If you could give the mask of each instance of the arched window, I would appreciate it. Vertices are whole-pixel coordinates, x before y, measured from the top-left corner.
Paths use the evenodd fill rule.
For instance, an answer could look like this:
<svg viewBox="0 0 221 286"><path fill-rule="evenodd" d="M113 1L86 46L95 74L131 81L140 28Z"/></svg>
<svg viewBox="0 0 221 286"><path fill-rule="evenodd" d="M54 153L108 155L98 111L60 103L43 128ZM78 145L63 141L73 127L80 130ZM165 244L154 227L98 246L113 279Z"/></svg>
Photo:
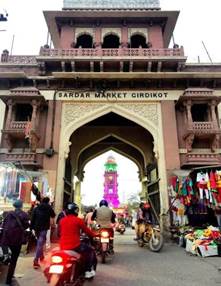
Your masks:
<svg viewBox="0 0 221 286"><path fill-rule="evenodd" d="M130 41L130 48L137 48L141 47L143 48L147 48L146 39L144 36L138 34L134 34L136 35L131 36Z"/></svg>
<svg viewBox="0 0 221 286"><path fill-rule="evenodd" d="M120 41L118 36L113 34L108 34L110 35L105 36L103 41L102 48L119 48L120 45Z"/></svg>
<svg viewBox="0 0 221 286"><path fill-rule="evenodd" d="M78 47L85 48L92 48L93 46L93 40L92 36L87 34L83 34L83 35L78 36L76 46L75 44L75 48L80 48Z"/></svg>

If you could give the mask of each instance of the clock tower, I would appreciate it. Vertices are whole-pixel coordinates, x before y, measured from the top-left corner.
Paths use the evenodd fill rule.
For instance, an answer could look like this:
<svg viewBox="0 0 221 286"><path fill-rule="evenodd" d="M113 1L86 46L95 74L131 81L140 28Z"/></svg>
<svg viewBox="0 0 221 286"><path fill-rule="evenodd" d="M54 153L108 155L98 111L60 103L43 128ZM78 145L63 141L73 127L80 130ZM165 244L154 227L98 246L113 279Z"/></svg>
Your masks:
<svg viewBox="0 0 221 286"><path fill-rule="evenodd" d="M117 170L117 165L114 157L113 156L109 156L105 164L104 183L104 199L108 201L109 206L116 208L119 207L118 191L118 187L117 178L118 177Z"/></svg>

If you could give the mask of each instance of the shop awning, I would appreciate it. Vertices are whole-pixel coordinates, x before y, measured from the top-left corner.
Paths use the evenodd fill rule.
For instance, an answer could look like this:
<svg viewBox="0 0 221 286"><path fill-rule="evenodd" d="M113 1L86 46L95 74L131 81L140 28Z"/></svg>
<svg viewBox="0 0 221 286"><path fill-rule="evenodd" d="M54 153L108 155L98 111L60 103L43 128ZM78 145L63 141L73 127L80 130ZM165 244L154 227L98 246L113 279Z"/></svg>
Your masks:
<svg viewBox="0 0 221 286"><path fill-rule="evenodd" d="M172 174L178 177L185 177L189 175L192 171L192 169L187 170L183 169L176 169L172 171Z"/></svg>

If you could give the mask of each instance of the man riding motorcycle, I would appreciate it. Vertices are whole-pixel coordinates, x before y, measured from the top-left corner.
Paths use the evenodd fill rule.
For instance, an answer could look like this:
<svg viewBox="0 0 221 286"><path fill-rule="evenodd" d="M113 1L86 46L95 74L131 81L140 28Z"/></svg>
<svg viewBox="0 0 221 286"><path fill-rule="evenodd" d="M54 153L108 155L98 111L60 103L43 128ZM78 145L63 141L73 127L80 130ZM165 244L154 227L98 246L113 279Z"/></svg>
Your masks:
<svg viewBox="0 0 221 286"><path fill-rule="evenodd" d="M142 236L145 231L145 223L153 223L153 219L154 219L153 215L151 211L150 204L147 202L141 202L139 206L139 208L137 212L137 220L135 228L136 236L135 240L143 239L142 238Z"/></svg>
<svg viewBox="0 0 221 286"><path fill-rule="evenodd" d="M108 202L104 199L100 201L99 206L94 212L91 218L92 222L94 220L96 220L96 222L100 227L101 229L105 228L106 230L107 228L111 238L110 242L110 250L112 253L114 252L113 247L113 243L114 231L112 226L115 222L116 215L115 214L108 206Z"/></svg>
<svg viewBox="0 0 221 286"><path fill-rule="evenodd" d="M59 223L60 225L60 242L59 240L61 250L73 250L83 255L85 262L85 278L91 278L95 276L95 272L96 268L97 260L95 252L92 247L85 243L80 241L80 235L81 231L82 231L92 238L97 235L94 233L87 227L82 219L78 217L79 208L78 208L77 204L73 203L68 203L66 211L66 216L61 219Z"/></svg>

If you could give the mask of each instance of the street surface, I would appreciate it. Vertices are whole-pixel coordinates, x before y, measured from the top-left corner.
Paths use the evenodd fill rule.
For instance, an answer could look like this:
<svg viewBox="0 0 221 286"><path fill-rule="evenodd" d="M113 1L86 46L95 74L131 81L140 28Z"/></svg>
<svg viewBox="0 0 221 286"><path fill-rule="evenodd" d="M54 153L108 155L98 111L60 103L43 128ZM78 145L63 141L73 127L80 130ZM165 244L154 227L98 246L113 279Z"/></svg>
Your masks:
<svg viewBox="0 0 221 286"><path fill-rule="evenodd" d="M115 257L104 265L100 263L98 265L97 274L93 281L86 282L84 286L149 286L217 286L221 285L221 272L217 270L221 265L221 257L214 257L204 258L192 256L186 253L184 249L173 243L166 243L164 247L160 253L154 253L145 248L139 248L133 240L134 233L131 229L127 229L126 233L123 235L116 233L115 240ZM20 286L46 286L47 284L41 270L36 270L32 269L33 256L26 256L20 257L16 272L17 282L13 285ZM44 265L42 263L42 270Z"/></svg>

